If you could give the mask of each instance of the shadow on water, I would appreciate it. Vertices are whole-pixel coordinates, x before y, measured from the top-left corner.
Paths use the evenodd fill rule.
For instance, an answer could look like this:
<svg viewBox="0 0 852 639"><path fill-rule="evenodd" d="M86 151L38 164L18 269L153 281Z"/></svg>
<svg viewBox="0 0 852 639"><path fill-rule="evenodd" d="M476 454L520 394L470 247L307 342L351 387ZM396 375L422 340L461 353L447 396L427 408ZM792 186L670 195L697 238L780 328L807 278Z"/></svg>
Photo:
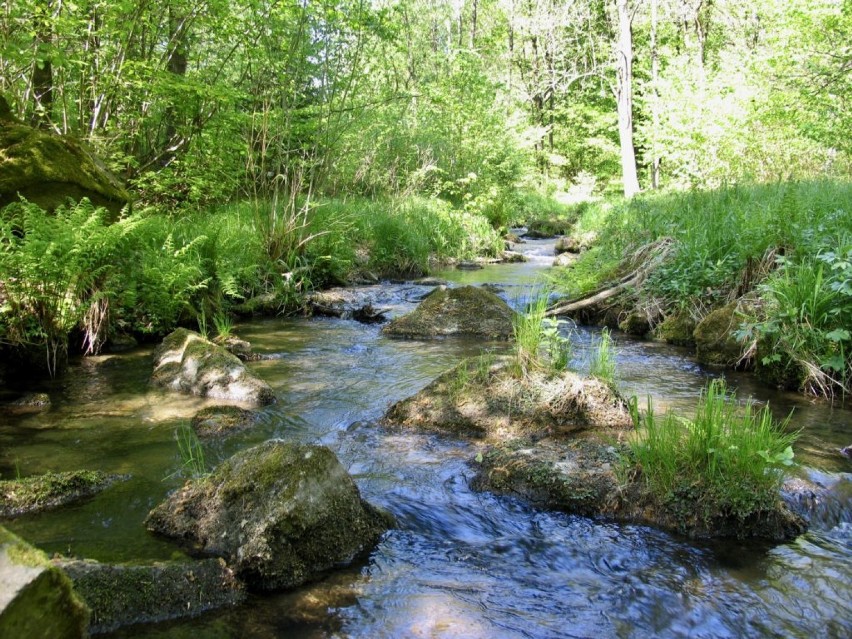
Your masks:
<svg viewBox="0 0 852 639"><path fill-rule="evenodd" d="M238 325L237 332L270 358L250 365L275 388L280 402L263 410L258 427L221 442L204 444L211 464L270 437L324 443L332 448L356 479L365 497L395 514L399 526L388 533L368 561L291 592L253 597L245 605L192 620L127 628L113 637L186 638L455 637L559 638L570 637L846 637L852 635L848 608L852 586L852 525L848 520L850 491L838 501L837 512L797 541L773 548L730 542L700 545L647 527L620 525L531 509L516 500L470 491L475 444L413 433L387 431L373 424L389 404L414 393L460 358L507 346L448 339L435 342L384 339L378 327L331 319L270 319ZM173 432L209 401L168 394L148 387L150 350L89 360L78 365L67 378L46 387L54 402L48 412L0 419L0 468L5 476L84 467L133 474L131 478L81 505L10 521L9 527L46 550L111 561L149 561L181 556L174 546L143 531L146 512L183 481ZM658 407L688 412L707 379L722 374L699 367L683 349L616 336L621 387L628 394L651 395ZM835 453L852 431L852 411L760 388L747 376L728 375L730 383L783 415L793 410L791 427L804 429L796 454L811 475L828 483L849 475L851 462ZM521 247L538 256L530 263L443 274L457 283L500 282L506 299L520 300L548 262L553 243L529 243ZM583 328L574 330L574 366L583 371L599 334ZM412 285L400 285L395 313L413 307Z"/></svg>

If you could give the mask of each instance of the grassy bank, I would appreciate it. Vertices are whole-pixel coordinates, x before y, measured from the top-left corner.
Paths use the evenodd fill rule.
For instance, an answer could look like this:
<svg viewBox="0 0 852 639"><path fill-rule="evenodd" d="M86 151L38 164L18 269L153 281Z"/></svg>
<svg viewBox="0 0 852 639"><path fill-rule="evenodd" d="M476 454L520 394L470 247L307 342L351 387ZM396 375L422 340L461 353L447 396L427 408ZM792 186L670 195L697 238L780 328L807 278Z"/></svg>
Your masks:
<svg viewBox="0 0 852 639"><path fill-rule="evenodd" d="M410 198L401 200L321 200L311 204L291 206L268 203L239 203L178 217L142 211L107 225L105 214L85 201L48 215L35 205L21 203L6 208L0 221L0 345L17 351L30 350L53 371L70 349L96 353L110 336L124 332L141 338L161 336L181 324L197 327L199 319L226 316L248 300L266 296L265 308L274 312L297 312L309 290L365 276L415 276L427 273L432 262L497 254L503 243L485 218L453 209L443 201Z"/></svg>
<svg viewBox="0 0 852 639"><path fill-rule="evenodd" d="M597 234L596 247L582 255L576 264L557 275L557 286L574 296L585 293L626 272L629 260L641 247L666 237L674 240L666 259L656 267L629 300L629 304L647 310L652 330L671 317L687 317L693 326L717 309L737 300L746 300L737 305L731 337L739 343L741 356L774 383L820 395L852 391L852 184L845 182L802 182L781 184L739 186L701 192L647 194L629 201L601 201L582 210L574 232Z"/></svg>

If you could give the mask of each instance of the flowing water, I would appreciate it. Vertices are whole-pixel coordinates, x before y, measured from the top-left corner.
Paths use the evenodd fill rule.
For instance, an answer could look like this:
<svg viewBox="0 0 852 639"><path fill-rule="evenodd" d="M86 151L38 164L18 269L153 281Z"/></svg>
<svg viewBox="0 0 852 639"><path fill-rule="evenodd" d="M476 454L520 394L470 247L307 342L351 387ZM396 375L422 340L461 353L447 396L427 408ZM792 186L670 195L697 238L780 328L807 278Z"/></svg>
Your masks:
<svg viewBox="0 0 852 639"><path fill-rule="evenodd" d="M237 332L269 358L251 365L277 392L279 403L264 410L257 428L204 448L210 464L271 437L330 445L355 477L365 498L393 512L398 521L366 562L294 592L253 597L244 605L191 620L127 628L112 636L162 638L301 637L525 637L852 637L852 536L850 462L836 451L852 442L852 410L762 388L747 375L727 375L731 386L770 404L780 417L794 411L790 427L803 429L796 451L800 474L834 487L834 505L815 515L810 533L777 547L732 542L694 543L648 527L615 524L532 509L514 499L472 492L468 487L476 444L415 433L389 433L372 424L390 403L413 394L462 357L507 346L460 340L425 341L384 339L377 328L343 319L266 319L237 326ZM140 562L183 557L173 544L148 534L141 525L148 511L183 481L173 432L209 401L149 389L150 349L89 359L72 367L70 374L41 388L52 396L52 409L40 414L0 417L0 476L86 468L132 475L84 504L5 522L9 528L47 551L111 561ZM616 335L620 384L625 394L652 395L657 406L689 411L707 378L721 374L698 366L684 349ZM524 300L552 260L553 242L523 244L531 262L439 274L457 283L498 284L500 293L514 304ZM391 306L395 314L411 308L430 289L414 284L388 284L377 290L374 304ZM564 328L574 336L574 366L581 371L598 335L594 330Z"/></svg>

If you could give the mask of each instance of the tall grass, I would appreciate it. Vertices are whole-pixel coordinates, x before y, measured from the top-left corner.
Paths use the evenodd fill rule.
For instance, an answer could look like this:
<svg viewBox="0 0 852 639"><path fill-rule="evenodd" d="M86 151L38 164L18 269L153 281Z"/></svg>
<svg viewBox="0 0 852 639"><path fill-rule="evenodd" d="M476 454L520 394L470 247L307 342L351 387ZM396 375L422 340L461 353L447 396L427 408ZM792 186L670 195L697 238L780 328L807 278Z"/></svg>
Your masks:
<svg viewBox="0 0 852 639"><path fill-rule="evenodd" d="M526 310L515 315L513 319L513 332L515 341L513 366L518 376L524 376L531 370L550 370L556 372L566 369L570 361L572 351L570 338L563 336L560 331L560 323L545 316L548 305L549 295L546 291L538 290L532 292L529 297L531 301L526 305ZM515 306L522 305L516 302Z"/></svg>
<svg viewBox="0 0 852 639"><path fill-rule="evenodd" d="M603 328L599 339L595 348L592 352L590 362L590 375L608 384L613 385L616 380L616 371L615 350L609 329Z"/></svg>
<svg viewBox="0 0 852 639"><path fill-rule="evenodd" d="M757 410L750 401L740 408L734 394L727 391L724 381L714 380L703 390L694 419L682 419L669 412L658 418L649 400L641 436L630 444L632 455L651 491L662 503L674 506L679 502L693 503L694 512L708 521L717 516L734 516L741 519L770 508L776 503L785 468L793 462L792 446L798 435L787 431L788 420L778 423L774 421L768 407Z"/></svg>

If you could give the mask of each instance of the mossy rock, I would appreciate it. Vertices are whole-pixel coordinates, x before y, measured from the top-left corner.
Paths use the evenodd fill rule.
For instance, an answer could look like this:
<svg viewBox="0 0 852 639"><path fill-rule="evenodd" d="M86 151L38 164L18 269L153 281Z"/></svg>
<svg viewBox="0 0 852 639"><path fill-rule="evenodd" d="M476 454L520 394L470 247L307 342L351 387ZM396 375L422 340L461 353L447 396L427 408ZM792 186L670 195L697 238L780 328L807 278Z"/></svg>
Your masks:
<svg viewBox="0 0 852 639"><path fill-rule="evenodd" d="M44 511L86 499L104 490L117 481L127 479L127 476L109 474L98 471L81 471L46 473L46 474L14 480L0 480L0 518L10 518L29 513Z"/></svg>
<svg viewBox="0 0 852 639"><path fill-rule="evenodd" d="M198 396L265 406L275 401L275 396L268 384L248 370L240 359L223 348L205 339L197 333L181 328L168 335L156 349L154 355L154 368L151 379L153 385Z"/></svg>
<svg viewBox="0 0 852 639"><path fill-rule="evenodd" d="M617 492L618 484L613 469L619 462L618 453L614 447L584 440L557 443L545 440L534 443L523 440L492 446L475 463L477 472L471 483L472 489L517 496L537 507L561 511L584 516L598 516L606 514L612 496Z"/></svg>
<svg viewBox="0 0 852 639"><path fill-rule="evenodd" d="M236 433L247 429L258 423L258 413L235 406L211 406L200 411L191 419L191 426L200 437L204 438L221 436Z"/></svg>
<svg viewBox="0 0 852 639"><path fill-rule="evenodd" d="M473 286L466 286L461 288L447 289L437 289L425 298L413 312L393 320L381 330L386 335L416 338L430 338L461 335L481 337L490 340L506 340L512 338L514 312L504 301L492 292Z"/></svg>
<svg viewBox="0 0 852 639"><path fill-rule="evenodd" d="M63 572L52 565L44 553L30 545L0 526L0 637L28 639L76 639L88 636L89 610L74 591L71 582Z"/></svg>
<svg viewBox="0 0 852 639"><path fill-rule="evenodd" d="M661 323L656 326L655 331L656 337L668 343L683 346L694 346L695 342L693 334L697 325L689 313L684 311L680 311L666 317Z"/></svg>
<svg viewBox="0 0 852 639"><path fill-rule="evenodd" d="M645 312L634 310L626 315L624 318L619 321L618 328L629 335L640 337L647 335L651 329L649 318Z"/></svg>
<svg viewBox="0 0 852 639"><path fill-rule="evenodd" d="M51 407L51 399L47 393L39 392L27 393L20 397L6 404L0 406L0 413L21 414L41 412L47 410Z"/></svg>
<svg viewBox="0 0 852 639"><path fill-rule="evenodd" d="M207 611L240 603L245 599L245 589L221 559L156 563L149 565L106 564L95 561L58 559L52 562L69 576L76 592L91 610L90 631L94 633L109 632L130 624L149 623L196 616Z"/></svg>
<svg viewBox="0 0 852 639"><path fill-rule="evenodd" d="M511 436L574 435L583 431L603 431L612 432L633 428L626 401L612 387L594 378L583 378L570 371L554 374L531 370L525 375L517 374L511 362L500 362L482 371L475 358L463 362L440 376L420 392L391 406L381 420L389 427L408 427L460 436L465 435L481 438L500 439Z"/></svg>
<svg viewBox="0 0 852 639"><path fill-rule="evenodd" d="M68 136L59 136L47 131L39 130L13 120L0 118L0 208L17 201L20 195L47 210L53 210L70 198L76 200L86 197L97 206L102 206L117 214L130 200L130 195L120 182L92 152L80 141Z"/></svg>
<svg viewBox="0 0 852 639"><path fill-rule="evenodd" d="M698 361L704 364L719 365L729 367L736 367L740 361L743 351L741 343L736 340L734 333L740 325L739 302L735 301L708 314L695 328L693 335L696 347L696 353Z"/></svg>
<svg viewBox="0 0 852 639"><path fill-rule="evenodd" d="M336 566L346 565L371 550L392 523L391 517L363 501L354 482L328 448L272 440L237 454L224 462L208 477L190 481L151 512L145 522L149 530L191 544L190 551L222 557L252 589L266 590L291 588L316 579Z"/></svg>
<svg viewBox="0 0 852 639"><path fill-rule="evenodd" d="M756 375L762 382L780 389L796 391L801 390L805 384L808 377L808 373L804 366L798 362L785 350L773 347L765 341L760 341L758 345L754 365Z"/></svg>
<svg viewBox="0 0 852 639"><path fill-rule="evenodd" d="M249 299L232 307L231 311L239 316L272 316L278 314L283 306L283 302L281 298L274 293L265 293Z"/></svg>

